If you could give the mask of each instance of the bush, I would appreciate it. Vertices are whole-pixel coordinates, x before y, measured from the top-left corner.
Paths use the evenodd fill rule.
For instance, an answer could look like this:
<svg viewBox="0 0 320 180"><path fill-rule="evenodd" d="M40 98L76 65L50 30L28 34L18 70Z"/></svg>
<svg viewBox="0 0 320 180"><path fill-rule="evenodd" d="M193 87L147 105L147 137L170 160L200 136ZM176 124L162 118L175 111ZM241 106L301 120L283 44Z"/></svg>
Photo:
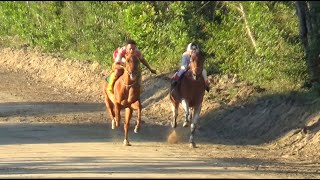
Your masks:
<svg viewBox="0 0 320 180"><path fill-rule="evenodd" d="M299 40L298 20L293 2L269 2L265 1L251 2L227 2L219 1L215 2L193 1L147 1L101 2L71 1L39 2L35 1L17 2L0 2L0 36L4 37L11 36L17 36L33 47L40 46L44 51L62 54L66 57L82 60L97 61L109 68L114 49L122 45L127 38L133 38L138 43L138 47L152 66L162 72L172 71L180 66L180 58L188 43L194 41L207 53L207 60L205 65L209 75L215 73L236 74L243 80L273 90L281 90L297 88L307 77L306 65ZM249 28L256 45L255 47L249 37ZM245 19L239 9L242 5ZM244 23L246 18L248 24Z"/></svg>

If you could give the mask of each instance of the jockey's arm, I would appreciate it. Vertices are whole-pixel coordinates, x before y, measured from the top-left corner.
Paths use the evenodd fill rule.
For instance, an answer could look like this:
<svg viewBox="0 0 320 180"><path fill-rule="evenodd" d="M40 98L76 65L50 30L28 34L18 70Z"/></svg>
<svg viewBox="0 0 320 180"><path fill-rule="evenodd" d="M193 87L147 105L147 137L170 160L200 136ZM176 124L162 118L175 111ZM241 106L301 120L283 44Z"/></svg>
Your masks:
<svg viewBox="0 0 320 180"><path fill-rule="evenodd" d="M146 61L144 57L143 56L140 60L140 62L150 70L150 72L154 73L155 74L156 74L156 70L150 67L150 66L147 61Z"/></svg>
<svg viewBox="0 0 320 180"><path fill-rule="evenodd" d="M181 67L180 68L186 71L189 69L190 60L190 56L188 54L184 53L182 57L181 63Z"/></svg>

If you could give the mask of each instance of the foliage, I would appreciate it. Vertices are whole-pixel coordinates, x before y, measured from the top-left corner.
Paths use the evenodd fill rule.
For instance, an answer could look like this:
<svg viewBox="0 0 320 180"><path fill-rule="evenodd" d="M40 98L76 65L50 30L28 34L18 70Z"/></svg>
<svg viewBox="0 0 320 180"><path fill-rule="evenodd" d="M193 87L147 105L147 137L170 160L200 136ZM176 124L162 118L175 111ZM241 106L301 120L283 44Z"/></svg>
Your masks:
<svg viewBox="0 0 320 180"><path fill-rule="evenodd" d="M295 14L295 10L284 3L264 2L229 2L224 5L229 8L229 13L223 14L218 10L216 15L221 15L223 23L219 24L215 23L210 24L210 28L207 33L212 32L212 37L208 41L207 46L208 52L215 52L216 56L216 60L210 60L214 63L218 64L221 71L225 73L237 73L241 78L253 83L270 89L277 88L278 90L282 88L295 88L299 82L301 84L306 77L306 66L303 57L303 51L298 39L299 35L298 28L298 20ZM238 9L242 4L248 24L256 43L256 48L251 42L242 16Z"/></svg>
<svg viewBox="0 0 320 180"><path fill-rule="evenodd" d="M171 72L179 67L181 56L189 42L193 41L199 44L202 50L206 51L207 57L206 68L209 74L217 73L228 74L236 74L243 80L273 90L295 89L308 77L302 47L299 41L298 20L293 2L243 1L171 1L108 1L104 2L96 1L31 1L19 2L2 1L0 5L0 37L17 36L32 47L40 46L46 52L60 53L67 57L75 58L82 60L97 61L110 69L112 54L115 48L121 46L127 38L132 38L137 42L140 49L150 65L163 72ZM255 48L247 32L249 27L256 44ZM245 19L239 9L242 5ZM244 19L248 22L246 26Z"/></svg>

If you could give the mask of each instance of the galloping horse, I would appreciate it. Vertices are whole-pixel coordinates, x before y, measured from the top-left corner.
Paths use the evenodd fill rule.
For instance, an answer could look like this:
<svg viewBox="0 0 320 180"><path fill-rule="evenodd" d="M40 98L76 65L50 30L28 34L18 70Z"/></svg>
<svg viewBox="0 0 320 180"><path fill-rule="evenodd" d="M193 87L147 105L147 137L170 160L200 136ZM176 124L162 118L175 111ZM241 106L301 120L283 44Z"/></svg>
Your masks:
<svg viewBox="0 0 320 180"><path fill-rule="evenodd" d="M191 123L190 128L191 126L191 133L189 141L191 147L196 147L194 140L194 135L196 127L199 117L202 106L203 99L205 92L205 83L202 74L205 59L202 52L195 53L194 51L191 56L189 67L190 67L188 71L182 76L180 80L176 86L170 88L170 97L172 108L174 120L171 122L172 128L176 128L177 122L179 104L181 103L185 112L185 119L183 127L187 127L189 122ZM193 112L189 110L193 109Z"/></svg>
<svg viewBox="0 0 320 180"><path fill-rule="evenodd" d="M137 119L134 131L137 134L140 127L141 117L141 112L142 108L140 100L140 88L139 79L141 75L140 71L140 67L139 59L134 55L127 55L126 59L123 73L114 84L114 93L107 91L108 83L106 80L103 87L103 92L105 99L106 109L112 121L112 129L115 129L115 127L119 127L120 123L120 112L122 109L126 109L125 113L124 132L125 130L124 145L129 146L131 145L128 139L128 132L130 120L132 116L133 110L137 110Z"/></svg>

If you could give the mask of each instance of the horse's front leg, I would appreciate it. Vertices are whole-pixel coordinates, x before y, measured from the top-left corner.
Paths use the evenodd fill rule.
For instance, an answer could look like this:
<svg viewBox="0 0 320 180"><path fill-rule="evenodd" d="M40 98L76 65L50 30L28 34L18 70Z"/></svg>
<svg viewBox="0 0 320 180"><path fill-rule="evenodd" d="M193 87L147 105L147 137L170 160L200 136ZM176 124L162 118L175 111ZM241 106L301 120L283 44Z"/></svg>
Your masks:
<svg viewBox="0 0 320 180"><path fill-rule="evenodd" d="M141 123L141 114L142 108L140 100L137 101L131 105L132 108L136 110L137 110L137 119L136 124L134 129L134 133L138 133L140 129Z"/></svg>
<svg viewBox="0 0 320 180"><path fill-rule="evenodd" d="M111 103L109 99L108 98L108 97L105 98L106 109L107 113L108 113L111 120L112 126L112 127L110 128L115 129L116 122L115 117L113 106L112 101Z"/></svg>
<svg viewBox="0 0 320 180"><path fill-rule="evenodd" d="M130 108L126 108L126 111L125 109L126 113L124 127L125 136L124 138L124 142L123 142L125 146L131 146L130 142L129 144L128 136L128 132L129 128L130 120L132 116L132 112L133 112L132 108L128 107Z"/></svg>
<svg viewBox="0 0 320 180"><path fill-rule="evenodd" d="M195 148L196 146L195 142L194 141L194 135L196 127L198 123L200 113L201 109L201 105L198 106L194 108L193 117L191 124L191 132L189 141L190 145L190 147Z"/></svg>
<svg viewBox="0 0 320 180"><path fill-rule="evenodd" d="M116 103L115 104L115 108L114 106L115 114L115 126L118 127L120 126L120 117L121 119L120 112L120 104Z"/></svg>
<svg viewBox="0 0 320 180"><path fill-rule="evenodd" d="M182 106L185 112L185 120L183 124L183 127L188 127L189 117L189 106L188 102L184 99L182 99Z"/></svg>

